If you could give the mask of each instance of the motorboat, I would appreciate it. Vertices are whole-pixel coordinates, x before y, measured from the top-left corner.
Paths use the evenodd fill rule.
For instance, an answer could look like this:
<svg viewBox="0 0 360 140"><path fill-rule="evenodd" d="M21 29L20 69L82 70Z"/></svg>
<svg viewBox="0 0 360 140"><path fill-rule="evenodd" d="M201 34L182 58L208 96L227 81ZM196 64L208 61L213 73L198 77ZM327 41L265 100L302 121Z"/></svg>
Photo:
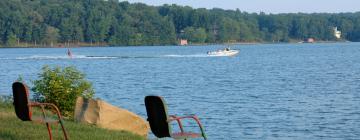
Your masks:
<svg viewBox="0 0 360 140"><path fill-rule="evenodd" d="M231 50L230 48L226 48L224 49L215 51L211 51L207 52L207 55L212 56L234 56L238 54L239 52L239 50Z"/></svg>

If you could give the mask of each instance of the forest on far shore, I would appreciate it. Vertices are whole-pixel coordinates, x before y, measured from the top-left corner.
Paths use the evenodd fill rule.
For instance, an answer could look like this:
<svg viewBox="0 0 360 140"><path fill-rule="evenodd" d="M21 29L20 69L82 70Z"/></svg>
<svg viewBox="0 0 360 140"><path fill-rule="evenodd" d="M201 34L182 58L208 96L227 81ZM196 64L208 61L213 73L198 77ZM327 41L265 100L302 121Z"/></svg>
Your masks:
<svg viewBox="0 0 360 140"><path fill-rule="evenodd" d="M314 13L310 14L300 13L279 14L249 13L240 10L207 9L202 8L196 9L186 6L171 5L155 6L150 6L139 3L120 2L116 0L0 0L0 46L6 47L47 46L57 46L57 44L91 44L117 46L162 45L173 45L178 44L179 39L186 39L191 43L201 43L274 42L296 42L311 38L322 41L337 41L341 40L354 41L360 41L360 12L352 13ZM337 27L342 33L341 39L334 38L334 27Z"/></svg>

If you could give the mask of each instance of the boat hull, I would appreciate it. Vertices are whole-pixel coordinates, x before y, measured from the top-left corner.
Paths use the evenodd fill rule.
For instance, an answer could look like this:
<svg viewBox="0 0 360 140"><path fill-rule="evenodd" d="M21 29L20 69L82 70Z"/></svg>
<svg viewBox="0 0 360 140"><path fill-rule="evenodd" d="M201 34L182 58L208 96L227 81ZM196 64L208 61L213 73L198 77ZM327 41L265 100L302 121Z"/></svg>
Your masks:
<svg viewBox="0 0 360 140"><path fill-rule="evenodd" d="M208 55L211 56L234 56L238 54L239 52L239 50L230 50L228 51L220 51L208 52Z"/></svg>

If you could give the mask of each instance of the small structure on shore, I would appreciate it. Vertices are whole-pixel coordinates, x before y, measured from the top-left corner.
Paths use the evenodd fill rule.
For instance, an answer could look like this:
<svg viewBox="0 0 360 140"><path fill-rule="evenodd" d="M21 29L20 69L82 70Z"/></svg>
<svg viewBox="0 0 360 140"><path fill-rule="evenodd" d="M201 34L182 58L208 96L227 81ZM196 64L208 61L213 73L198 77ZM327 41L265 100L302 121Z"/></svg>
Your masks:
<svg viewBox="0 0 360 140"><path fill-rule="evenodd" d="M304 42L309 43L314 43L315 41L315 39L313 38L306 38L308 39Z"/></svg>
<svg viewBox="0 0 360 140"><path fill-rule="evenodd" d="M188 40L184 39L180 39L180 45L183 46L188 45Z"/></svg>
<svg viewBox="0 0 360 140"><path fill-rule="evenodd" d="M341 31L338 30L337 27L334 27L333 30L334 32L334 36L337 38L335 39L340 39L341 37Z"/></svg>

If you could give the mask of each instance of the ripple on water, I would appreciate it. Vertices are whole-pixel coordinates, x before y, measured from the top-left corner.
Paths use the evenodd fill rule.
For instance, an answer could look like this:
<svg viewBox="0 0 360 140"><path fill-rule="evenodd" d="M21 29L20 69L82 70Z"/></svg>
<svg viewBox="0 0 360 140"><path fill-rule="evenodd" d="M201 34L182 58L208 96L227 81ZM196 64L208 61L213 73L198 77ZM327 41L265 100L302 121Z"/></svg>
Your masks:
<svg viewBox="0 0 360 140"><path fill-rule="evenodd" d="M334 44L294 44L238 46L233 46L241 51L240 55L233 57L207 57L203 54L210 49L215 50L224 46L190 47L157 47L85 48L73 49L74 53L84 58L69 59L64 56L64 49L1 49L0 54L0 93L11 93L10 85L20 74L24 76L25 80L34 80L42 66L46 64L65 66L73 65L85 72L95 87L96 96L110 103L134 112L146 118L144 103L144 95L156 95L163 96L168 103L169 113L178 115L197 114L200 118L210 139L255 139L274 139L278 140L299 139L358 139L360 135L360 85L360 43L346 43L340 44ZM190 130L196 131L198 129L191 123L187 124Z"/></svg>

